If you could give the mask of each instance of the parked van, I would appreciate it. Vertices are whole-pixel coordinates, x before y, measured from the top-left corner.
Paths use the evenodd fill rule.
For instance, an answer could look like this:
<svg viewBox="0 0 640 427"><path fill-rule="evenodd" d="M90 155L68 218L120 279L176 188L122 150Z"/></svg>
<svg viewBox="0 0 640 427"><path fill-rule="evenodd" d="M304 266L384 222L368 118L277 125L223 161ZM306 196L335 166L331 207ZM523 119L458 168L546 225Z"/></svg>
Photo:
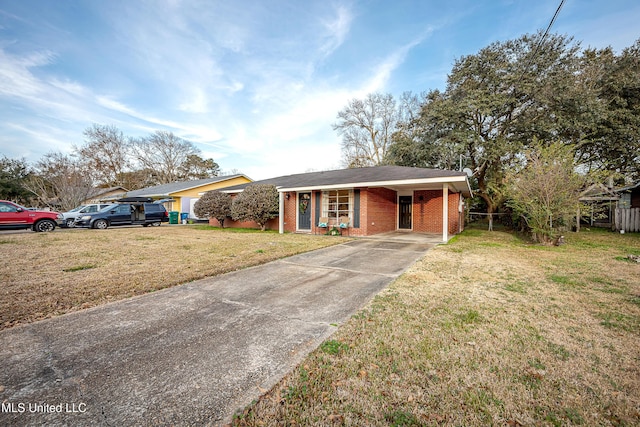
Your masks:
<svg viewBox="0 0 640 427"><path fill-rule="evenodd" d="M96 213L86 214L79 217L75 220L75 226L89 228L105 229L111 226L127 225L158 226L163 222L169 222L169 216L164 206L160 203L155 203L145 198L150 202L137 201L117 203L109 205Z"/></svg>

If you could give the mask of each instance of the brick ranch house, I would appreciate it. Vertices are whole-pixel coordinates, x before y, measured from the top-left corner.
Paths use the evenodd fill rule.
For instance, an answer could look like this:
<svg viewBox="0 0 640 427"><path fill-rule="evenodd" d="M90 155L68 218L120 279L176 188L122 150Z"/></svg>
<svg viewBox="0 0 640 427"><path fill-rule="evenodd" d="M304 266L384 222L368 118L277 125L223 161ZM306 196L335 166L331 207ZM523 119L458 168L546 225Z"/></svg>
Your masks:
<svg viewBox="0 0 640 427"><path fill-rule="evenodd" d="M365 236L394 231L402 231L441 234L443 241L448 241L449 237L462 231L464 226L464 198L472 196L466 173L452 171L396 166L369 167L307 173L278 177L225 188L220 190L233 195L239 193L249 184L271 184L276 186L279 194L279 216L268 223L267 228L278 229L280 233L289 232L324 234L335 227L344 235L355 236ZM227 227L250 227L256 224L240 223L229 219L224 221ZM212 225L219 225L215 219L210 219Z"/></svg>

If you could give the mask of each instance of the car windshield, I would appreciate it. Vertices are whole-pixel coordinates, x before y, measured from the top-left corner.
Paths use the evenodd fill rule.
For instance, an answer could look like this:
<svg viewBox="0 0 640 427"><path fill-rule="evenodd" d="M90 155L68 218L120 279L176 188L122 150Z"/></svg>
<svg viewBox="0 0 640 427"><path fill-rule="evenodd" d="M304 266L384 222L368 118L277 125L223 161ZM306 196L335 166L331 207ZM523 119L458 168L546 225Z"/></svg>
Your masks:
<svg viewBox="0 0 640 427"><path fill-rule="evenodd" d="M120 204L111 204L104 207L105 208L100 209L100 212L107 211L108 211L117 207Z"/></svg>
<svg viewBox="0 0 640 427"><path fill-rule="evenodd" d="M86 206L87 205L81 205L77 207L67 212L76 212L80 210Z"/></svg>

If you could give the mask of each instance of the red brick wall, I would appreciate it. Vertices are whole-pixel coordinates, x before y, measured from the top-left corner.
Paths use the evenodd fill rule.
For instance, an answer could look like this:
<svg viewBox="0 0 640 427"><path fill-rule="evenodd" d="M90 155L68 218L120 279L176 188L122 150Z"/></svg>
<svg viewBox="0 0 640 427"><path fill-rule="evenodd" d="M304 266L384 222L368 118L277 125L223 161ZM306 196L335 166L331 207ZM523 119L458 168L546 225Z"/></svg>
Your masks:
<svg viewBox="0 0 640 427"><path fill-rule="evenodd" d="M414 192L413 209L413 231L417 232L434 233L442 233L443 195L442 190L423 190ZM458 210L459 202L461 195L458 193L448 193L448 230L449 234L457 234L459 231L461 216Z"/></svg>
<svg viewBox="0 0 640 427"><path fill-rule="evenodd" d="M413 203L413 231L417 232L432 233L442 233L442 190L422 190L414 192Z"/></svg>
<svg viewBox="0 0 640 427"><path fill-rule="evenodd" d="M457 234L459 231L460 218L460 214L458 209L459 205L460 193L449 193L448 202L448 212L449 216L448 223L448 234Z"/></svg>
<svg viewBox="0 0 640 427"><path fill-rule="evenodd" d="M235 221L230 218L227 218L224 223L224 228L251 228L260 229L259 225L253 221ZM271 230L278 230L279 228L278 218L274 218L267 222L266 229ZM209 218L209 225L216 227L220 226L219 222L213 218Z"/></svg>
<svg viewBox="0 0 640 427"><path fill-rule="evenodd" d="M289 194L289 198L287 201L285 193L284 206L284 232L295 232L296 230L297 201L297 194L293 192ZM311 214L313 215L313 210ZM313 199L312 202L313 205ZM313 222L313 216L312 220Z"/></svg>
<svg viewBox="0 0 640 427"><path fill-rule="evenodd" d="M370 235L387 232L395 231L397 222L396 218L397 214L397 192L386 188L369 188L361 190L361 235Z"/></svg>
<svg viewBox="0 0 640 427"><path fill-rule="evenodd" d="M397 191L383 188L362 188L360 192L360 228L354 228L352 222L351 227L343 231L343 235L356 236L364 236L393 231L397 230ZM420 190L413 193L413 232L442 233L442 190ZM461 195L457 193L449 193L448 203L449 219L449 234L457 234L461 228L463 216L458 210L459 202ZM291 193L289 199L284 199L285 209L284 232L296 232L297 198L296 193ZM311 232L315 234L325 234L328 230L324 228L318 228L315 216L316 208L316 195L319 191L312 192L310 207L312 219L312 227ZM240 222L226 218L224 227L260 228L255 222ZM279 230L279 221L277 217L268 222L266 229ZM209 223L214 226L219 226L218 221L210 218Z"/></svg>
<svg viewBox="0 0 640 427"><path fill-rule="evenodd" d="M360 227L356 228L353 227L353 219L350 228L341 231L343 235L354 236L363 236L396 230L396 192L392 190L381 188L362 188L360 192ZM315 220L316 204L316 192L312 193L312 233L317 234L324 234L329 230L326 228L318 228Z"/></svg>

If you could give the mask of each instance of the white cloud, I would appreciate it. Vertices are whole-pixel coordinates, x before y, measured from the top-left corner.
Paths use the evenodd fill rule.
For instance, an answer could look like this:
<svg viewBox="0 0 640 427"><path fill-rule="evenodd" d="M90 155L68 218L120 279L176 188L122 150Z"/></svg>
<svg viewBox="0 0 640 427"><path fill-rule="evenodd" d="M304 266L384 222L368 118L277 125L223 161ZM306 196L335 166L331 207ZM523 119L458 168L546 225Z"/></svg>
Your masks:
<svg viewBox="0 0 640 427"><path fill-rule="evenodd" d="M325 39L326 39L320 49L324 57L331 55L337 48L341 46L349 32L353 17L350 10L342 5L336 6L336 17L332 20L325 20L321 19L321 23L327 32Z"/></svg>
<svg viewBox="0 0 640 427"><path fill-rule="evenodd" d="M55 56L51 51L34 52L24 55L12 55L7 53L4 48L0 48L0 94L10 97L14 97L26 99L31 99L45 91L45 85L36 77L32 74L32 69L50 64L54 60Z"/></svg>
<svg viewBox="0 0 640 427"><path fill-rule="evenodd" d="M432 30L429 29L418 37L394 51L385 58L376 66L375 65L373 75L366 83L363 88L364 93L361 92L361 97L365 94L381 91L385 87L392 76L393 72L404 62L407 56L412 49L420 44L431 34Z"/></svg>

